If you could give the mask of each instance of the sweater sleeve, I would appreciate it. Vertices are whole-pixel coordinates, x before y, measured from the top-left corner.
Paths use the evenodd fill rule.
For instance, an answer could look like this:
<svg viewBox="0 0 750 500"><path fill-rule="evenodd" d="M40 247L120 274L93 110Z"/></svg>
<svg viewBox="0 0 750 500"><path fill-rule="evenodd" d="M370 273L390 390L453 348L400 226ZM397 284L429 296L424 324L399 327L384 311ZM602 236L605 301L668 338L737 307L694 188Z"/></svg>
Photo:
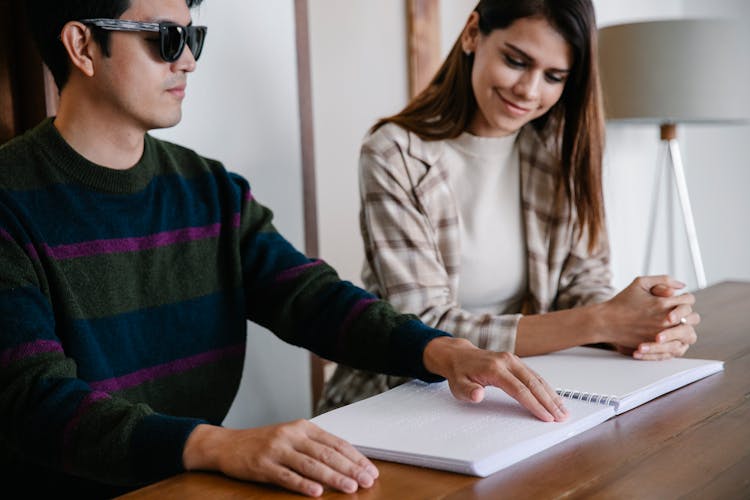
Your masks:
<svg viewBox="0 0 750 500"><path fill-rule="evenodd" d="M449 334L426 326L413 315L399 314L388 304L349 282L340 279L334 269L321 260L309 258L297 250L276 231L272 223L272 212L256 201L242 177L234 176L243 200L241 219L241 238L242 268L248 318L269 329L286 342L309 349L324 358L371 371L435 381L441 379L424 368L422 356L424 348L431 339Z"/></svg>
<svg viewBox="0 0 750 500"><path fill-rule="evenodd" d="M33 464L48 474L68 474L109 484L134 486L147 483L182 471L182 451L188 435L201 420L160 415L146 405L135 404L94 389L78 376L76 362L66 355L66 346L58 335L59 321L68 321L55 316L41 254L45 249L32 243L14 212L0 197L0 409L0 462Z"/></svg>

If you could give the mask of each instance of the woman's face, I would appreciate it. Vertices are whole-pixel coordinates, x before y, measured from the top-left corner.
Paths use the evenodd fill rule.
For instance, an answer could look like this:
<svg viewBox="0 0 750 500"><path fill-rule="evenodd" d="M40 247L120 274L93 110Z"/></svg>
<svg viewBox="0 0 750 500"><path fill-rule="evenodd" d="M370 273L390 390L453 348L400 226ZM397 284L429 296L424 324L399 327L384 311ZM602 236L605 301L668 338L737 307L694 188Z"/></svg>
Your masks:
<svg viewBox="0 0 750 500"><path fill-rule="evenodd" d="M497 29L485 36L478 30L478 14L473 12L461 36L462 50L474 53L474 62L471 76L473 89L478 105L478 111L471 121L467 131L477 136L498 137L514 133L524 125L546 113L560 99L572 62L571 48L565 40L545 19L537 17L520 18L504 29Z"/></svg>

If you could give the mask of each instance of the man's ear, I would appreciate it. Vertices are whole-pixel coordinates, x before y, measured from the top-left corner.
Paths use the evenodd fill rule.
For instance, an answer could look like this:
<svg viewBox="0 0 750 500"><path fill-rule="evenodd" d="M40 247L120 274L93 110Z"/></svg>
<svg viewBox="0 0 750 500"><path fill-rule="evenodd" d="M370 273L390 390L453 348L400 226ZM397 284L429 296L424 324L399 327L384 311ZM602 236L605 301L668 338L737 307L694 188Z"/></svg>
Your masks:
<svg viewBox="0 0 750 500"><path fill-rule="evenodd" d="M470 15L464 28L461 34L461 43L463 52L468 55L475 52L480 32L478 22L479 24L479 14L475 11Z"/></svg>
<svg viewBox="0 0 750 500"><path fill-rule="evenodd" d="M69 21L63 28L60 35L60 39L64 46L67 52L72 65L84 74L89 77L94 75L93 55L99 49L93 38L92 31L85 25L77 21Z"/></svg>

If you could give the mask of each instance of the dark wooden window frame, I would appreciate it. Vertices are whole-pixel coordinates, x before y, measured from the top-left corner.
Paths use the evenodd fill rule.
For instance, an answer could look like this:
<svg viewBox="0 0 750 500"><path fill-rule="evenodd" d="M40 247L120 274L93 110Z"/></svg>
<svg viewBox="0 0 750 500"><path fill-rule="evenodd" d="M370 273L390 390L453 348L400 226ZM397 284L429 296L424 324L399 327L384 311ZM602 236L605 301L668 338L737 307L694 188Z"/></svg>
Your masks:
<svg viewBox="0 0 750 500"><path fill-rule="evenodd" d="M50 73L41 61L27 28L23 3L16 0L0 0L0 144L33 127L46 117L56 114L58 103L58 92Z"/></svg>

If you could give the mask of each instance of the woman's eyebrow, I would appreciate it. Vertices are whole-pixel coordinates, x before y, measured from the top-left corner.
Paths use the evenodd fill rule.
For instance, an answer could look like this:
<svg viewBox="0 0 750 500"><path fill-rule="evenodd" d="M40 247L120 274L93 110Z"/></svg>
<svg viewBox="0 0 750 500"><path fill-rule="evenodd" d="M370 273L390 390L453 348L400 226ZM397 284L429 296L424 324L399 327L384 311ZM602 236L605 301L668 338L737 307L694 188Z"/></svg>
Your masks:
<svg viewBox="0 0 750 500"><path fill-rule="evenodd" d="M510 49L516 52L528 61L532 62L536 62L536 59L531 56L517 46L509 42L505 42L505 46ZM549 68L549 70L557 73L561 73L566 74L570 73L570 69L564 68Z"/></svg>

